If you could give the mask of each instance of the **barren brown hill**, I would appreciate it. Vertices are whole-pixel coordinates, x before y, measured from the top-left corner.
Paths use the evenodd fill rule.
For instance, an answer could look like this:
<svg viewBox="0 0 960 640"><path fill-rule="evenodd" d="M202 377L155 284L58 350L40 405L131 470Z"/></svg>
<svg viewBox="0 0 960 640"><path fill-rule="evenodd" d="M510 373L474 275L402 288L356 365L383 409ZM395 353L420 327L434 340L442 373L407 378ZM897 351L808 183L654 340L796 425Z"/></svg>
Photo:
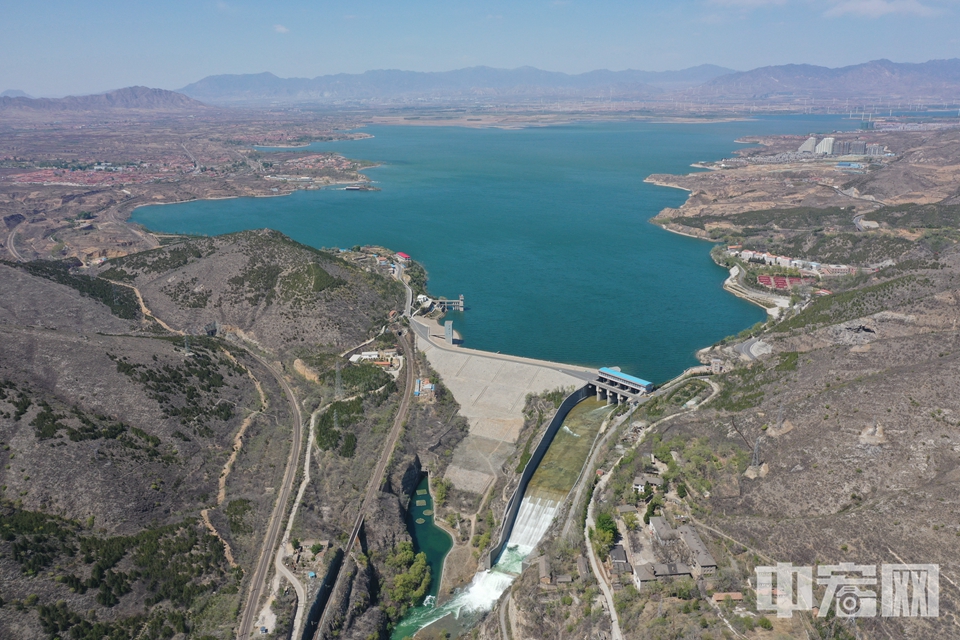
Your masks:
<svg viewBox="0 0 960 640"><path fill-rule="evenodd" d="M192 111L208 109L203 103L177 92L140 86L134 86L99 94L80 96L70 96L60 99L17 97L0 97L0 110L9 111L19 110L34 111L69 111L139 110Z"/></svg>
<svg viewBox="0 0 960 640"><path fill-rule="evenodd" d="M223 331L238 331L248 340L273 353L289 353L323 344L330 352L340 352L364 341L386 324L390 312L400 310L403 289L399 283L350 264L332 254L301 245L272 230L260 230L213 238L194 238L147 252L111 260L101 271L102 277L138 286L148 307L177 330L201 335L211 323L218 323Z"/></svg>
<svg viewBox="0 0 960 640"><path fill-rule="evenodd" d="M275 373L249 352L251 347L290 372L289 380L309 409L327 397L326 387L293 374L292 359L301 355L325 374L341 350L375 336L386 316L400 301L399 283L271 232L252 232L221 238L190 239L107 266L114 282L61 262L0 263L0 459L0 599L0 633L4 638L71 637L158 638L177 634L231 638L248 580L260 555L264 532L286 469L293 426L289 403ZM308 535L333 539L352 525L368 465L378 457L382 442L376 428L395 411L398 396L392 378L372 365L344 370L344 387L360 399L339 410L339 429L325 432L322 448L332 447L323 464L341 484L315 486L305 501L312 516L300 525ZM399 497L385 493L382 518L367 531L370 542L382 535L385 554L406 537ZM143 286L144 309L133 286ZM218 336L206 335L213 320ZM431 443L443 434L434 426ZM370 623L382 629L385 618Z"/></svg>

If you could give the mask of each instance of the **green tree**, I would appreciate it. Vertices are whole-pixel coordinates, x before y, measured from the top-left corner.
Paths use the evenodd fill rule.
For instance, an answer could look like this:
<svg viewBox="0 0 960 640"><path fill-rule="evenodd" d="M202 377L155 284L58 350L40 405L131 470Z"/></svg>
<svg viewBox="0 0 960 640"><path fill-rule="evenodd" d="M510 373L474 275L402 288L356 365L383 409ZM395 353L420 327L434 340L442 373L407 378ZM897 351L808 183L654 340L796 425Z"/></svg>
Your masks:
<svg viewBox="0 0 960 640"><path fill-rule="evenodd" d="M589 532L592 544L594 549L601 561L606 560L614 543L614 536L612 532L607 529L603 529L599 528L595 529L591 528Z"/></svg>

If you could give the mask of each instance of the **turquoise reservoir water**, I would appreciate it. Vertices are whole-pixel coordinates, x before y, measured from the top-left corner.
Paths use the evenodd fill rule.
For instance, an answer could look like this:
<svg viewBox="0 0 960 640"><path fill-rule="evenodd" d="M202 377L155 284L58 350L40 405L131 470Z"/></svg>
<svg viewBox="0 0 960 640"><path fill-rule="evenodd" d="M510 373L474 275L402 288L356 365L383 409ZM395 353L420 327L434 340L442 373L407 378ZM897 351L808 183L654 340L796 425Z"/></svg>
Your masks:
<svg viewBox="0 0 960 640"><path fill-rule="evenodd" d="M424 476L418 486L409 506L407 525L413 539L416 552L426 552L432 579L429 594L421 605L413 608L394 630L392 637L399 639L414 635L423 625L418 622L434 610L437 595L441 582L443 562L447 554L453 546L451 536L434 524L433 501L429 491L428 477ZM424 501L424 505L418 505L417 501Z"/></svg>
<svg viewBox="0 0 960 640"><path fill-rule="evenodd" d="M409 253L428 268L431 293L453 297L464 293L468 311L450 315L468 347L591 366L618 365L630 373L660 383L696 363L693 352L765 318L764 311L724 292L720 286L726 274L709 260L709 243L672 234L646 222L663 208L682 205L687 193L642 182L651 173L689 173L691 162L729 157L738 146L733 140L745 135L810 132L852 128L859 123L834 117L803 116L701 124L605 123L508 130L443 127L368 127L371 139L313 144L311 148L384 163L366 172L382 192L300 191L285 197L203 201L137 209L132 219L153 230L211 235L268 226L316 248L375 243Z"/></svg>

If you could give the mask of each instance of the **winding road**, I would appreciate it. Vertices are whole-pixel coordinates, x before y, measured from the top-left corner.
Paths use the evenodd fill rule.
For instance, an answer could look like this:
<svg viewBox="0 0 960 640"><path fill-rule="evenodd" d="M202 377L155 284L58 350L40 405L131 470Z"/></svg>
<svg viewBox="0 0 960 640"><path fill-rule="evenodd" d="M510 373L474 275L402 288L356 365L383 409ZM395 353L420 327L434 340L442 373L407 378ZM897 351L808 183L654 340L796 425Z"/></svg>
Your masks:
<svg viewBox="0 0 960 640"><path fill-rule="evenodd" d="M242 608L243 613L237 635L242 640L250 636L257 613L257 607L269 569L271 558L277 542L283 520L283 514L290 495L297 470L302 439L303 425L302 415L295 395L284 377L259 355L243 347L246 351L273 375L284 391L289 403L294 421L291 447L287 465L281 486L268 526L256 569L251 579L250 588L246 601Z"/></svg>
<svg viewBox="0 0 960 640"><path fill-rule="evenodd" d="M13 227L8 235L6 244L9 254L18 262L24 262L23 258L16 249L15 244L16 235L20 224L19 223Z"/></svg>

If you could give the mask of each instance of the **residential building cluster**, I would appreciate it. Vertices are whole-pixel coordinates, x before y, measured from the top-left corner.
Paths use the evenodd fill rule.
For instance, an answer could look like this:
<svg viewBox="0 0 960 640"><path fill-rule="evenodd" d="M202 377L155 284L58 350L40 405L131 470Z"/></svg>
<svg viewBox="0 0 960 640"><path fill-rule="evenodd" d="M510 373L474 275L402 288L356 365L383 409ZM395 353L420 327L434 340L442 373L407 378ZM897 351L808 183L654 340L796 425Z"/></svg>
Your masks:
<svg viewBox="0 0 960 640"><path fill-rule="evenodd" d="M825 137L818 141L817 137L811 136L799 146L798 153L803 154L828 155L843 156L847 155L866 156L882 156L886 154L885 146L878 144L873 144L860 140L839 140L834 137Z"/></svg>
<svg viewBox="0 0 960 640"><path fill-rule="evenodd" d="M635 581L641 586L645 583L654 582L664 578L687 577L696 577L715 574L718 564L694 528L687 524L674 529L664 517L654 516L650 518L648 527L653 540L660 546L679 546L685 549L685 555L690 562L646 563L636 566ZM621 555L625 558L622 548L614 548L610 555L615 568Z"/></svg>
<svg viewBox="0 0 960 640"><path fill-rule="evenodd" d="M765 265L799 270L801 276L818 277L853 275L863 271L876 271L876 269L867 269L849 265L826 264L767 253L745 249L740 251L734 250L729 250L730 255L737 256L746 262Z"/></svg>

